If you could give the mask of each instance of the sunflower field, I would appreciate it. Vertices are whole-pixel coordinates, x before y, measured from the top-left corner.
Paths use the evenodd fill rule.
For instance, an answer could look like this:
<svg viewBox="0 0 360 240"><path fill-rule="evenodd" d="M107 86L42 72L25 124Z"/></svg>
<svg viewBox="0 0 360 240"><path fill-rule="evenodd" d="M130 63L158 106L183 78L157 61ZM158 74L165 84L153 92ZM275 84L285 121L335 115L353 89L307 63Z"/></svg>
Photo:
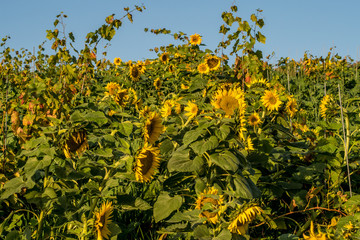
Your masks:
<svg viewBox="0 0 360 240"><path fill-rule="evenodd" d="M110 42L124 21L133 21L133 15L143 11L145 6L136 6L132 9L125 8L125 15L119 18L109 15L102 26L87 35L82 50L74 48L75 37L72 33L65 35L58 29L67 16L59 13L54 23L54 29L46 31L53 54L46 54L44 45L40 45L36 54L25 50L16 51L6 46L8 37L2 39L0 57L0 110L1 114L0 145L0 239L154 239L159 240L182 239L213 239L220 240L237 239L360 239L360 233L360 152L360 82L357 63L348 57L342 57L330 51L326 57L317 57L307 53L298 61L282 58L275 64L270 64L256 47L267 40L260 30L265 25L259 9L247 21L237 16L237 7L233 6L221 15L223 22L219 31L224 37L215 50L206 49L200 34L173 33L167 29L144 29L150 33L171 35L180 44L157 47L151 50L158 56L151 60L122 62L121 57L110 60L100 56L99 43ZM236 59L231 65L224 49Z"/></svg>

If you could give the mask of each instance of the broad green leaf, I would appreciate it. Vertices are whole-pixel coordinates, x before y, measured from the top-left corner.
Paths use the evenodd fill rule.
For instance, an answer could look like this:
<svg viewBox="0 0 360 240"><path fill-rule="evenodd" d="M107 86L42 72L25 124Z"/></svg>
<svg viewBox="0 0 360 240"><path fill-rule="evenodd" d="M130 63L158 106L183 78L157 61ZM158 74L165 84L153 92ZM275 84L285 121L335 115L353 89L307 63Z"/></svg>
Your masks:
<svg viewBox="0 0 360 240"><path fill-rule="evenodd" d="M17 177L8 181L4 184L3 189L5 190L1 195L1 199L6 199L10 196L15 193L19 193L23 187L26 187L26 183L23 179L23 177Z"/></svg>
<svg viewBox="0 0 360 240"><path fill-rule="evenodd" d="M210 232L208 228L207 229L206 225L198 225L194 230L194 235L196 238L197 239L211 239L210 236Z"/></svg>
<svg viewBox="0 0 360 240"><path fill-rule="evenodd" d="M130 136L131 132L132 134L133 128L133 124L129 121L125 121L119 124L119 131L122 135L126 136Z"/></svg>
<svg viewBox="0 0 360 240"><path fill-rule="evenodd" d="M238 159L234 154L229 151L226 150L220 153L211 154L210 156L210 160L215 164L225 170L234 171L234 172L237 171L240 163Z"/></svg>
<svg viewBox="0 0 360 240"><path fill-rule="evenodd" d="M155 220L155 222L158 222L166 218L174 211L179 209L182 204L182 197L178 195L172 197L171 198L167 192L163 192L158 196L157 200L154 205L153 212Z"/></svg>
<svg viewBox="0 0 360 240"><path fill-rule="evenodd" d="M215 131L215 135L221 140L225 140L230 132L231 130L229 126L227 125L221 125L220 128Z"/></svg>
<svg viewBox="0 0 360 240"><path fill-rule="evenodd" d="M108 120L103 112L98 111L96 112L91 112L85 115L85 119L88 121L97 123L100 126L102 126L108 122Z"/></svg>
<svg viewBox="0 0 360 240"><path fill-rule="evenodd" d="M214 238L212 239L215 240L226 240L231 239L232 235L230 231L228 229L224 229Z"/></svg>
<svg viewBox="0 0 360 240"><path fill-rule="evenodd" d="M217 137L213 136L212 135L209 139L205 139L198 141L195 142L190 145L190 146L196 154L201 155L206 152L210 150L215 149L219 144Z"/></svg>

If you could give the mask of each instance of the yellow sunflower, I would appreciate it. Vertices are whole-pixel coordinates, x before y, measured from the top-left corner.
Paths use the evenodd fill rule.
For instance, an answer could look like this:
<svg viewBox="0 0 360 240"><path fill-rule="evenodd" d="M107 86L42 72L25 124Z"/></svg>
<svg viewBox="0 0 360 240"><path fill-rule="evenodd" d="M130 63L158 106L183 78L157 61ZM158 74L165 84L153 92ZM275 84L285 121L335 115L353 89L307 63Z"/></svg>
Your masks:
<svg viewBox="0 0 360 240"><path fill-rule="evenodd" d="M200 35L198 34L193 34L195 35L191 35L190 38L190 44L195 45L200 45L202 41L202 39Z"/></svg>
<svg viewBox="0 0 360 240"><path fill-rule="evenodd" d="M68 158L72 158L75 154L80 155L89 147L87 139L87 134L85 130L75 130L69 134L65 142L63 151L64 151L65 156Z"/></svg>
<svg viewBox="0 0 360 240"><path fill-rule="evenodd" d="M291 96L289 98L288 96L288 101L286 105L286 110L290 116L290 117L294 117L296 112L297 112L297 104L295 99Z"/></svg>
<svg viewBox="0 0 360 240"><path fill-rule="evenodd" d="M187 106L183 109L186 111L185 115L190 119L195 117L197 115L198 111L198 107L195 103L195 101L188 101Z"/></svg>
<svg viewBox="0 0 360 240"><path fill-rule="evenodd" d="M245 144L246 142L245 149L246 151L250 151L254 150L254 146L250 137L248 136L246 139L246 140Z"/></svg>
<svg viewBox="0 0 360 240"><path fill-rule="evenodd" d="M162 84L162 83L159 77L155 79L153 85L154 85L156 90L159 90Z"/></svg>
<svg viewBox="0 0 360 240"><path fill-rule="evenodd" d="M141 75L142 74L145 72L146 68L146 67L145 63L139 60L136 65Z"/></svg>
<svg viewBox="0 0 360 240"><path fill-rule="evenodd" d="M164 63L168 62L169 60L169 53L165 52L160 56L160 61Z"/></svg>
<svg viewBox="0 0 360 240"><path fill-rule="evenodd" d="M107 95L111 95L114 96L117 92L118 89L120 89L120 85L117 83L113 82L109 82L106 87L105 87L108 92L104 93Z"/></svg>
<svg viewBox="0 0 360 240"><path fill-rule="evenodd" d="M249 125L256 127L260 125L261 124L261 120L259 116L255 111L254 113L250 115L248 119Z"/></svg>
<svg viewBox="0 0 360 240"><path fill-rule="evenodd" d="M160 111L161 111L161 116L164 118L166 118L171 115L173 106L174 106L173 100L166 100L163 105Z"/></svg>
<svg viewBox="0 0 360 240"><path fill-rule="evenodd" d="M216 188L212 187L207 190L204 190L200 195L196 201L196 205L195 209L197 209L202 210L199 216L199 217L208 219L206 220L212 223L215 224L218 222L220 215L224 212L225 208L223 204L224 198L223 200L223 195L218 195L218 191ZM213 195L215 196L210 196Z"/></svg>
<svg viewBox="0 0 360 240"><path fill-rule="evenodd" d="M95 223L95 227L97 234L97 240L99 240L108 239L111 234L111 233L108 227L111 222L113 221L109 218L113 217L111 215L113 211L113 207L111 202L106 202L105 204L104 202L98 212L95 212L95 216L96 218Z"/></svg>
<svg viewBox="0 0 360 240"><path fill-rule="evenodd" d="M149 142L150 144L154 144L157 140L163 131L164 130L164 126L162 124L162 120L159 114L155 112L151 112L148 116L145 123L144 132L144 136L145 142Z"/></svg>
<svg viewBox="0 0 360 240"><path fill-rule="evenodd" d="M115 58L114 60L114 64L118 66L119 65L120 65L122 61L121 58Z"/></svg>
<svg viewBox="0 0 360 240"><path fill-rule="evenodd" d="M206 65L208 66L210 71L213 71L219 69L221 61L221 59L220 58L216 56L208 55L205 60Z"/></svg>
<svg viewBox="0 0 360 240"><path fill-rule="evenodd" d="M210 70L208 65L206 63L202 63L198 65L197 69L199 73L204 74L209 73Z"/></svg>
<svg viewBox="0 0 360 240"><path fill-rule="evenodd" d="M150 182L155 172L158 168L160 159L159 160L160 151L158 147L153 147L155 146L148 145L146 142L144 146L136 158L136 162L135 175L136 180L140 182Z"/></svg>
<svg viewBox="0 0 360 240"><path fill-rule="evenodd" d="M245 235L248 229L248 224L256 218L256 216L260 215L263 211L260 207L256 206L252 206L243 211L232 221L228 227L228 228L230 231L230 232L241 235Z"/></svg>
<svg viewBox="0 0 360 240"><path fill-rule="evenodd" d="M244 94L240 88L236 87L235 87L231 89L222 88L218 90L215 94L211 103L214 107L218 109L222 109L225 112L228 117L234 114L234 111L241 106L243 109L245 105Z"/></svg>
<svg viewBox="0 0 360 240"><path fill-rule="evenodd" d="M114 99L116 103L123 107L125 107L125 106L127 103L129 99L128 90L126 89L119 89L116 94Z"/></svg>
<svg viewBox="0 0 360 240"><path fill-rule="evenodd" d="M141 73L141 72L137 65L135 64L136 65L131 65L130 68L130 72L129 74L132 80L134 81L138 81L140 77Z"/></svg>
<svg viewBox="0 0 360 240"><path fill-rule="evenodd" d="M265 94L262 98L262 102L266 108L267 110L271 111L276 110L276 112L282 103L277 92L275 91L273 91L265 90Z"/></svg>
<svg viewBox="0 0 360 240"><path fill-rule="evenodd" d="M330 103L332 96L331 94L327 94L329 95L325 95L322 100L320 106L320 112L322 117L325 118L326 118L327 114L328 107Z"/></svg>
<svg viewBox="0 0 360 240"><path fill-rule="evenodd" d="M328 239L326 238L326 234L321 232L320 230L318 234L317 235L314 231L314 228L313 221L311 221L310 230L309 235L307 235L303 234L304 240L324 240Z"/></svg>

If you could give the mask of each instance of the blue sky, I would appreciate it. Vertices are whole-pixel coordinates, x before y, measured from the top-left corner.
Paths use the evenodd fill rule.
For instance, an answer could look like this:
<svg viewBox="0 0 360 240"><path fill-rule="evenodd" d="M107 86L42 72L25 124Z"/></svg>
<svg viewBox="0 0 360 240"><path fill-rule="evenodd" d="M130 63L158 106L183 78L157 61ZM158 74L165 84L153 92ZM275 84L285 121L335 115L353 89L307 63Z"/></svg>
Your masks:
<svg viewBox="0 0 360 240"><path fill-rule="evenodd" d="M46 29L52 29L55 16L62 11L69 16L66 20L66 32L74 32L77 48L81 49L87 33L96 29L102 25L106 17L114 13L119 17L124 14L123 7L145 4L146 9L143 13L135 12L133 16L134 24L126 20L107 49L109 60L120 56L124 61L131 60L142 60L148 58L157 58L156 54L148 50L157 46L180 43L173 40L171 36L156 35L144 32L144 28L167 28L174 32L181 31L190 35L198 32L203 38L204 48L215 49L223 36L217 32L222 23L221 16L222 11L229 11L232 4L236 3L239 9L237 16L249 21L250 16L258 8L263 10L262 15L266 24L261 32L267 37L266 45L258 44L257 48L263 51L264 56L275 53L274 60L285 57L300 59L306 51L316 56L325 56L331 47L336 47L334 52L342 56L348 55L359 61L360 39L360 31L358 31L360 1L356 0L304 0L300 1L284 0L180 0L145 0L141 1L131 0L109 0L105 1L91 0L64 0L60 1L46 0L38 0L32 1L24 0L8 1L2 0L0 10L0 38L8 34L11 38L6 45L18 50L25 47L31 51L46 39ZM50 46L46 45L50 54L51 52Z"/></svg>

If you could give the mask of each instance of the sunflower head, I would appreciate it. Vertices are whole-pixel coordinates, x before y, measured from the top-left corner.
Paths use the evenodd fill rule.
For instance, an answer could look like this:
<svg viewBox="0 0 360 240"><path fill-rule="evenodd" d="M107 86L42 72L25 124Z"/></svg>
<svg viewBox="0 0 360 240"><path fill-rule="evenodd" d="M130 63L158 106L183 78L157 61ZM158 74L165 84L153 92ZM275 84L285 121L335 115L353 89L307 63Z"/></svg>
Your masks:
<svg viewBox="0 0 360 240"><path fill-rule="evenodd" d="M119 65L120 65L122 61L121 58L115 58L114 60L114 64L118 66Z"/></svg>
<svg viewBox="0 0 360 240"><path fill-rule="evenodd" d="M328 239L326 238L326 234L321 232L319 228L317 235L314 231L314 226L313 221L311 221L310 228L310 230L309 235L307 235L303 234L304 239L307 240L324 240Z"/></svg>
<svg viewBox="0 0 360 240"><path fill-rule="evenodd" d="M187 105L184 109L186 113L185 114L189 119L193 118L197 115L198 111L198 107L194 100L192 101L188 101Z"/></svg>
<svg viewBox="0 0 360 240"><path fill-rule="evenodd" d="M129 99L129 97L128 90L126 89L119 89L116 94L114 99L116 103L123 107L126 105Z"/></svg>
<svg viewBox="0 0 360 240"><path fill-rule="evenodd" d="M197 68L199 73L204 74L209 73L210 70L208 65L206 63L202 63L200 64L199 64Z"/></svg>
<svg viewBox="0 0 360 240"><path fill-rule="evenodd" d="M107 95L115 96L118 90L119 88L120 90L120 85L117 83L113 82L109 82L106 87L105 87L108 92L104 93Z"/></svg>
<svg viewBox="0 0 360 240"><path fill-rule="evenodd" d="M275 110L278 111L278 109L282 103L277 92L278 91L275 91L265 90L265 93L263 97L262 98L262 102L264 106L265 106L267 110L271 111Z"/></svg>
<svg viewBox="0 0 360 240"><path fill-rule="evenodd" d="M112 221L110 218L112 217L111 215L113 211L113 207L111 202L107 202L102 204L101 208L96 212L95 213L96 220L95 221L95 227L97 234L97 239L99 240L108 239L111 234L110 230L108 228Z"/></svg>
<svg viewBox="0 0 360 240"><path fill-rule="evenodd" d="M137 181L142 182L150 182L156 170L158 169L159 165L159 159L160 151L158 147L157 147L152 146L147 144L149 143L145 143L145 144L136 158L135 177Z"/></svg>
<svg viewBox="0 0 360 240"><path fill-rule="evenodd" d="M162 83L159 77L155 79L153 85L154 85L156 90L159 90L162 84Z"/></svg>
<svg viewBox="0 0 360 240"><path fill-rule="evenodd" d="M216 224L219 220L220 215L224 212L225 208L223 203L224 201L223 196L218 194L218 190L216 188L212 187L208 189L201 193L196 202L196 206L195 209L199 209L202 210L199 216L199 217L204 218L205 218L210 222L214 224Z"/></svg>
<svg viewBox="0 0 360 240"><path fill-rule="evenodd" d="M208 55L205 60L206 65L208 66L210 71L213 71L219 69L221 61L221 59L220 58L216 56Z"/></svg>
<svg viewBox="0 0 360 240"><path fill-rule="evenodd" d="M295 99L291 96L289 98L288 96L288 101L286 105L286 109L287 113L291 116L289 117L294 117L297 111L297 104Z"/></svg>
<svg viewBox="0 0 360 240"><path fill-rule="evenodd" d="M325 95L322 100L320 106L320 111L321 117L329 119L335 116L338 112L338 106L336 105L332 94L327 94L329 95Z"/></svg>
<svg viewBox="0 0 360 240"><path fill-rule="evenodd" d="M154 112L151 112L147 117L145 122L144 131L144 138L145 142L149 142L150 144L154 144L160 136L164 130L164 126L162 125L162 121L161 117L158 113Z"/></svg>
<svg viewBox="0 0 360 240"><path fill-rule="evenodd" d="M245 235L248 229L248 227L249 223L253 221L257 216L262 214L263 210L258 206L252 206L245 209L242 209L240 213L234 219L227 228L231 231L230 232L241 235Z"/></svg>
<svg viewBox="0 0 360 240"><path fill-rule="evenodd" d="M75 154L80 155L89 147L87 139L87 135L86 130L82 129L78 129L70 132L69 133L66 140L65 141L63 149L64 153L67 158L72 158Z"/></svg>
<svg viewBox="0 0 360 240"><path fill-rule="evenodd" d="M237 87L231 88L222 87L215 94L211 103L216 109L220 109L224 111L228 117L234 114L235 110L241 108L242 112L243 110L244 112L245 104L244 94L241 89Z"/></svg>
<svg viewBox="0 0 360 240"><path fill-rule="evenodd" d="M164 63L168 62L169 60L169 53L165 52L160 56L160 61Z"/></svg>
<svg viewBox="0 0 360 240"><path fill-rule="evenodd" d="M259 113L254 112L254 113L250 115L248 119L249 125L256 127L260 125L261 124L261 120L258 114Z"/></svg>
<svg viewBox="0 0 360 240"><path fill-rule="evenodd" d="M132 80L134 81L138 81L140 77L141 73L140 69L139 68L135 63L134 65L132 65L130 66L130 70L129 74Z"/></svg>
<svg viewBox="0 0 360 240"><path fill-rule="evenodd" d="M202 41L202 39L200 35L198 34L193 34L195 35L191 35L190 38L190 44L193 45L200 45Z"/></svg>

